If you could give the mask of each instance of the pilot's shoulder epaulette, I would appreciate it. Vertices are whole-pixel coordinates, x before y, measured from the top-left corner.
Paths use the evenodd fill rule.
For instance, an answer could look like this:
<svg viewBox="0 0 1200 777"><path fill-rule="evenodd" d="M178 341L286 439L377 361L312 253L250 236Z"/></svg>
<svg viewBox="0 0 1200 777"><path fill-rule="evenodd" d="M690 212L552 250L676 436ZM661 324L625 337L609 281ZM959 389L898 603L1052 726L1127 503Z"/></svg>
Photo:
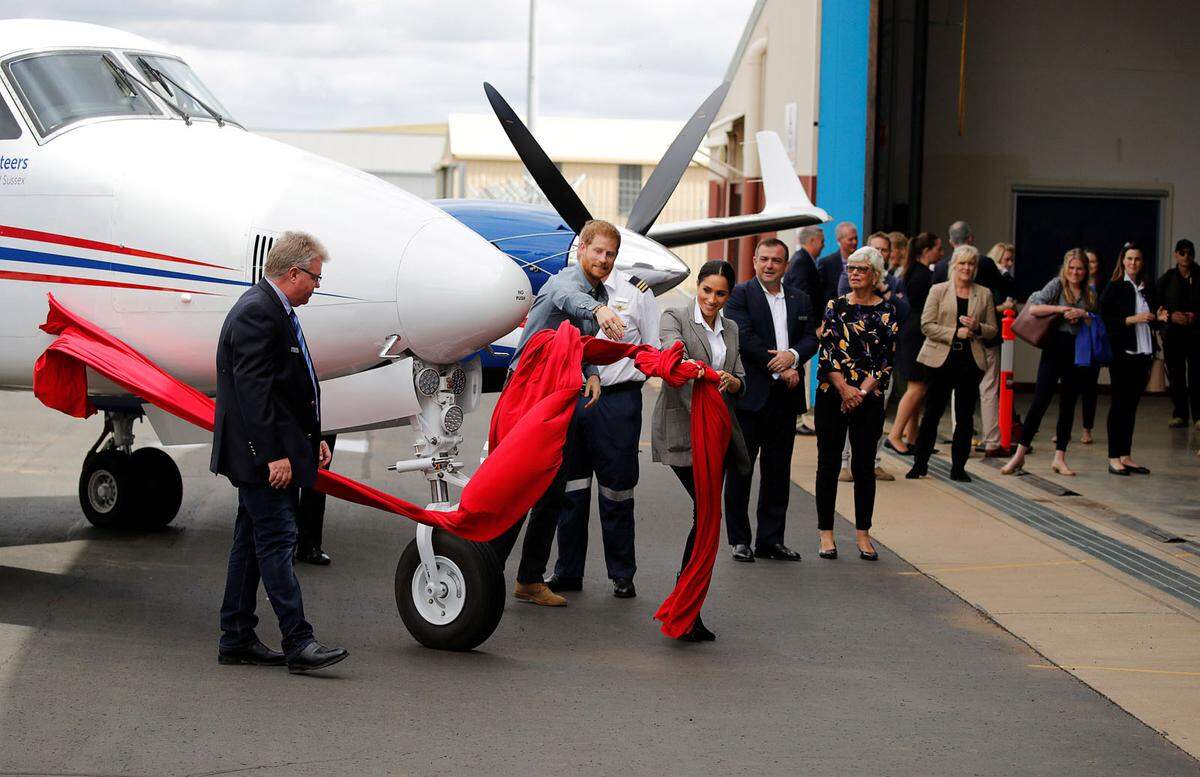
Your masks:
<svg viewBox="0 0 1200 777"><path fill-rule="evenodd" d="M629 275L628 278L629 282L641 292L646 292L650 290L649 286L645 281L634 275Z"/></svg>

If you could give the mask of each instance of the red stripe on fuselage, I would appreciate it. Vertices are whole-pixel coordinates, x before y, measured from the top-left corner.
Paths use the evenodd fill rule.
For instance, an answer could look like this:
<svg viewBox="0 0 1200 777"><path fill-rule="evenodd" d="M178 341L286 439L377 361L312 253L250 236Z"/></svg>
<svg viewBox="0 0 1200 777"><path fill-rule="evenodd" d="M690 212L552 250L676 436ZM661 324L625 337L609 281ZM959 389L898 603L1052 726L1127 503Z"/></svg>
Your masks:
<svg viewBox="0 0 1200 777"><path fill-rule="evenodd" d="M220 269L233 270L234 268L147 251L81 238L15 227L0 225L0 237L4 237L43 242L80 248L112 252L131 256Z"/></svg>
<svg viewBox="0 0 1200 777"><path fill-rule="evenodd" d="M95 279L0 270L0 279L34 282L43 282L76 285L83 285L105 287L185 293L211 296L209 292L196 291L174 288L145 285Z"/></svg>

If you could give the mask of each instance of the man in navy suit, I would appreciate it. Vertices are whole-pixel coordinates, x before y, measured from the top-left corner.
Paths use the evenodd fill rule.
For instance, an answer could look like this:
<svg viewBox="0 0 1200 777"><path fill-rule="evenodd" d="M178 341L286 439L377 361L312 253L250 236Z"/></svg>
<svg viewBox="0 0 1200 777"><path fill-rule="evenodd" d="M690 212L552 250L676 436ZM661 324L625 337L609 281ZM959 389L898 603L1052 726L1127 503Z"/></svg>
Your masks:
<svg viewBox="0 0 1200 777"><path fill-rule="evenodd" d="M824 247L825 240L823 230L816 226L809 226L801 229L799 233L799 247L789 262L788 267L783 278L783 284L804 292L809 298L815 311L822 311L824 307L822 302L825 298L821 278L817 271L816 262Z"/></svg>
<svg viewBox="0 0 1200 777"><path fill-rule="evenodd" d="M728 538L735 560L751 562L757 557L798 562L801 555L787 548L783 541L790 487L790 467L797 415L804 410L804 364L817 350L815 330L819 320L806 293L781 283L788 257L787 245L775 238L760 240L754 255L755 278L735 286L724 312L738 325L740 353L746 370L746 388L735 412L748 449L751 466L746 474L730 468L726 477L725 506ZM753 462L760 452L760 486L757 510L758 528L753 552L748 511Z"/></svg>
<svg viewBox="0 0 1200 777"><path fill-rule="evenodd" d="M327 467L332 453L320 437L320 385L295 308L307 303L319 284L327 252L313 236L298 232L285 232L274 244L265 262L264 277L234 304L223 324L216 353L217 387L211 471L228 477L238 491L238 509L220 618L221 636L217 660L222 664L287 665L290 672L299 673L327 667L346 658L347 651L318 644L304 614L300 587L293 570L293 554L297 539L296 512L299 488L311 488L319 467ZM280 623L283 652L271 650L256 637L256 607L260 579Z"/></svg>
<svg viewBox="0 0 1200 777"><path fill-rule="evenodd" d="M838 249L820 258L817 263L817 268L824 294L816 313L818 320L823 316L825 306L829 299L836 297L840 277L845 271L845 261L858 247L858 234L856 226L851 222L840 222L835 229L835 238Z"/></svg>

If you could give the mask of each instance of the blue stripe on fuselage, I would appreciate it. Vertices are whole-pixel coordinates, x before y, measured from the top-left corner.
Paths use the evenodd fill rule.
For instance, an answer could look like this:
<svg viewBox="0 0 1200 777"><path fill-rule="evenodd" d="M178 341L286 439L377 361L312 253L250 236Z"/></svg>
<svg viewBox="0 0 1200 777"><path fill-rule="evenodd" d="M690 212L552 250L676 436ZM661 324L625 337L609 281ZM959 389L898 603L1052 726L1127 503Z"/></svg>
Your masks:
<svg viewBox="0 0 1200 777"><path fill-rule="evenodd" d="M119 263L103 260L88 259L0 246L0 259L17 262L45 265L64 266L166 278L232 285L246 287L252 285L248 281L219 278Z"/></svg>

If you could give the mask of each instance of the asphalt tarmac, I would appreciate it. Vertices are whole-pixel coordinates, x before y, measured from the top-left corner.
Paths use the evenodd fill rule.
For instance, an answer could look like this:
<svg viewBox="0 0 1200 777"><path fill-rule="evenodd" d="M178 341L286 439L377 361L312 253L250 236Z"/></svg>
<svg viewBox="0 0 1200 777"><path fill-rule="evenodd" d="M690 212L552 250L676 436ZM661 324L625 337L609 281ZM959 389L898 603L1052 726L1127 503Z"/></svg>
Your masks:
<svg viewBox="0 0 1200 777"><path fill-rule="evenodd" d="M152 534L98 532L83 523L75 494L79 461L99 430L99 421L76 422L40 408L29 395L7 394L0 406L4 476L0 483L0 773L86 775L571 774L1194 775L1198 764L1162 737L1063 671L1031 668L1045 662L1030 648L928 578L882 547L878 564L857 560L850 524L838 522L841 560L818 560L812 495L793 487L788 537L805 561L737 564L722 550L704 614L718 641L697 646L664 639L650 616L671 587L691 513L685 494L669 471L643 454L638 500L638 599L615 600L605 577L596 519L585 589L560 610L511 601L496 634L473 654L440 653L417 646L400 624L392 593L396 560L415 530L407 520L330 500L325 541L333 566L300 568L306 611L322 641L350 649L350 659L318 676L289 676L283 668L226 667L216 664L217 618L235 504L234 490L206 473L208 448L172 451L186 478L184 508L170 529ZM419 502L428 494L422 479L384 472L384 467L412 450L407 429L340 439L334 468ZM259 634L269 644L279 644L274 618L263 598ZM471 417L468 462L478 449L484 413Z"/></svg>

